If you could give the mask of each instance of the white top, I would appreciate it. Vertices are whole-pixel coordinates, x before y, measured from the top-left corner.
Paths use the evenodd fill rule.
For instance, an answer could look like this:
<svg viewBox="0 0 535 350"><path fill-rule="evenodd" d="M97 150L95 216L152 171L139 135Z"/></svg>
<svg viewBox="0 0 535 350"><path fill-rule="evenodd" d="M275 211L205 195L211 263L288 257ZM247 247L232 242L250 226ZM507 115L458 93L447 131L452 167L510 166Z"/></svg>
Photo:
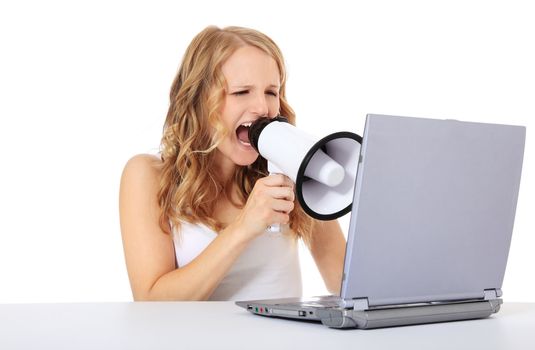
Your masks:
<svg viewBox="0 0 535 350"><path fill-rule="evenodd" d="M236 261L209 299L218 301L231 300L248 300L274 298L302 297L302 285L298 251L298 241L288 233L287 227L282 226L283 233L266 232L252 241ZM183 221L179 232L173 228L173 238L178 267L185 266L201 253L217 236L215 232L203 224L192 224Z"/></svg>

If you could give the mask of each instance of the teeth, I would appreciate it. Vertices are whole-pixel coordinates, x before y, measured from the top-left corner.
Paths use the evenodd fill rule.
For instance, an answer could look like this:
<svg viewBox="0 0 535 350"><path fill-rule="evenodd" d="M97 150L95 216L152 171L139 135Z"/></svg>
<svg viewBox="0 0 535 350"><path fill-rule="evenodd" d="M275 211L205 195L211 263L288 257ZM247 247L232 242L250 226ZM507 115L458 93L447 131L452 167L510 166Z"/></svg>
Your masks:
<svg viewBox="0 0 535 350"><path fill-rule="evenodd" d="M252 124L252 122L248 122L246 123L240 124L245 127L250 127Z"/></svg>

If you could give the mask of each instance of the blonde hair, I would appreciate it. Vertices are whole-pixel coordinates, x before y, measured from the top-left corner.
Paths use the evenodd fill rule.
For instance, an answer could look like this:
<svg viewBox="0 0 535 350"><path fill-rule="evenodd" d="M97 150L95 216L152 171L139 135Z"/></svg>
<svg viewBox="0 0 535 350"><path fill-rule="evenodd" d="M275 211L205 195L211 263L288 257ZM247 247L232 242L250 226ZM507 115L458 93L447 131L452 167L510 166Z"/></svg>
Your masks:
<svg viewBox="0 0 535 350"><path fill-rule="evenodd" d="M218 145L229 132L220 121L220 113L226 93L226 82L220 68L238 48L249 45L258 48L273 58L277 64L280 74L280 114L288 118L289 122L295 125L295 113L285 99L286 72L282 53L274 41L264 34L252 29L237 27L228 27L221 29L214 26L208 26L194 38L187 49L170 91L170 104L165 123L160 147L163 161L163 168L158 195L158 201L161 209L160 226L166 232L170 232L169 227L179 228L181 221L204 224L216 231L223 229L224 225L212 217L217 199L224 195L238 207L242 209L257 179L268 175L266 160L260 157L251 165L242 167L237 166L229 182L225 183L218 178L215 166L215 151ZM303 210L296 201L295 209L290 213L290 228L309 245L313 221ZM234 202L230 193L234 183L239 189L239 203Z"/></svg>

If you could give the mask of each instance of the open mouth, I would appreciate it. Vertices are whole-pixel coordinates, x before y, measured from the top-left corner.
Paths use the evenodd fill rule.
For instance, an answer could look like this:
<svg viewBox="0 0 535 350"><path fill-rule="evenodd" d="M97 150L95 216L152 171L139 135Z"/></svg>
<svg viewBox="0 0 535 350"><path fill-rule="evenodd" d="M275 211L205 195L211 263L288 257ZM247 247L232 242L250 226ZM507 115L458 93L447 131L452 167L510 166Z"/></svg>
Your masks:
<svg viewBox="0 0 535 350"><path fill-rule="evenodd" d="M252 125L252 122L242 123L236 130L236 133L237 137L240 142L241 143L246 146L250 146L249 133L250 126Z"/></svg>

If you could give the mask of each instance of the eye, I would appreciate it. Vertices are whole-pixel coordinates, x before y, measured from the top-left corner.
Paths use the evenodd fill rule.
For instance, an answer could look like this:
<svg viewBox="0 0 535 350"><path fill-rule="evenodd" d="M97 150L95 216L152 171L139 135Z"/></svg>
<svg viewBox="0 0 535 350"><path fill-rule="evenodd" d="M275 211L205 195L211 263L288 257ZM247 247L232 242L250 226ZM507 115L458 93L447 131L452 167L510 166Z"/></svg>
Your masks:
<svg viewBox="0 0 535 350"><path fill-rule="evenodd" d="M250 91L248 90L242 90L234 92L231 94L233 95L239 96L247 94Z"/></svg>
<svg viewBox="0 0 535 350"><path fill-rule="evenodd" d="M267 91L266 93L272 96L277 97L278 97L278 92L274 91Z"/></svg>

